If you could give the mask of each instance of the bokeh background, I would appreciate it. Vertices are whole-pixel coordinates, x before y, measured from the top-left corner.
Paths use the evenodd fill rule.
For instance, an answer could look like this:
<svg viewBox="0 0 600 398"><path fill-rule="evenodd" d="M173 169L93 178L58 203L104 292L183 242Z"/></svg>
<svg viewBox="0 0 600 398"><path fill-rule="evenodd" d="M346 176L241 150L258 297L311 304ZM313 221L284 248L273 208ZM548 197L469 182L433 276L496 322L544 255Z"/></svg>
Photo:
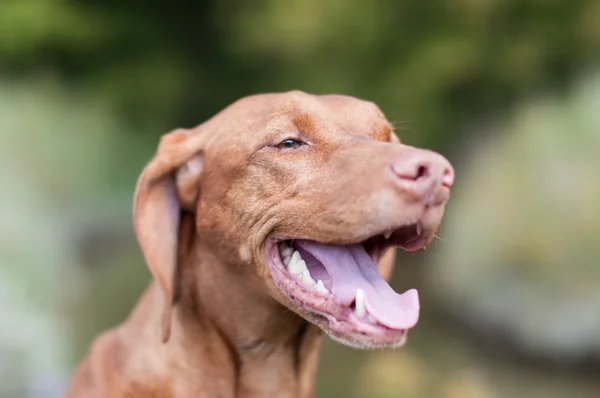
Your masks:
<svg viewBox="0 0 600 398"><path fill-rule="evenodd" d="M255 93L299 89L314 93L344 93L377 102L405 142L445 153L456 167L458 179L440 236L426 253L400 255L393 285L398 290L417 286L422 297L422 318L402 351L360 352L327 341L320 367L317 396L385 398L600 397L600 2L572 0L457 0L435 1L293 0L227 1L1 0L0 7L0 397L58 398L95 333L122 321L150 279L134 237L131 220L131 203L136 177L153 154L160 135L176 127L194 127L239 97Z"/></svg>

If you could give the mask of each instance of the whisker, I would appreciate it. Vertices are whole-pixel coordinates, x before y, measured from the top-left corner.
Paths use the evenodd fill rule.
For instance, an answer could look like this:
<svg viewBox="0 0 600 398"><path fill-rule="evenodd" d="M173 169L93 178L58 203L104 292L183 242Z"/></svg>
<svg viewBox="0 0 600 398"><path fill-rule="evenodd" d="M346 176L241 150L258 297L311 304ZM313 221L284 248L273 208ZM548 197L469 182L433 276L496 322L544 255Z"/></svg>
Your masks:
<svg viewBox="0 0 600 398"><path fill-rule="evenodd" d="M436 234L435 233L434 238L436 238L445 243L447 243L447 241L443 238Z"/></svg>
<svg viewBox="0 0 600 398"><path fill-rule="evenodd" d="M414 133L415 132L414 127L414 125L409 121L389 121L392 126L394 130L408 132Z"/></svg>

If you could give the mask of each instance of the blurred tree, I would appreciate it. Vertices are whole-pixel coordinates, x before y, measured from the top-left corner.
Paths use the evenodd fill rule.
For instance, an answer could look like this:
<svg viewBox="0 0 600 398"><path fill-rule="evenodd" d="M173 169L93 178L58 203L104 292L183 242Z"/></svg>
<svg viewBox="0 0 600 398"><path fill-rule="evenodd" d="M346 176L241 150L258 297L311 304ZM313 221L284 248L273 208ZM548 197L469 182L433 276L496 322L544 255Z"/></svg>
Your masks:
<svg viewBox="0 0 600 398"><path fill-rule="evenodd" d="M505 338L512 346L534 357L572 363L600 358L600 176L600 74L582 80L564 101L551 97L545 97L525 104L518 109L497 139L481 143L462 167L463 184L454 193L453 204L445 222L444 235L453 237L439 247L439 267L432 268L432 280L443 303L480 334Z"/></svg>
<svg viewBox="0 0 600 398"><path fill-rule="evenodd" d="M455 139L458 128L473 119L504 108L513 99L559 83L598 60L600 44L600 1L572 1L470 0L419 2L340 0L325 2L309 0L247 2L243 0L150 2L133 1L7 0L0 3L0 71L10 74L57 73L73 86L96 90L151 139L176 125L194 126L239 97L257 92L301 89L317 93L340 92L375 100L403 131L404 140L441 149Z"/></svg>
<svg viewBox="0 0 600 398"><path fill-rule="evenodd" d="M0 368L13 370L3 378L21 387L38 372L62 368L70 355L79 357L95 333L122 320L149 277L133 236L129 212L136 175L155 149L158 136L175 127L196 125L241 96L259 92L298 89L316 93L344 93L376 101L397 127L404 141L448 152L454 146L463 147L459 134L465 125L505 112L517 100L545 90L560 87L600 61L600 1L485 0L409 1L312 0L208 1L175 0L171 2L98 0L1 0L0 5L0 128L3 187L12 191L1 198L12 213L3 218L1 257L14 267L0 270L7 297L11 315L23 313L21 327L6 316L6 346L19 328L30 329ZM350 360L339 359L339 346L331 362L324 358L321 392L333 387L329 376L335 373L344 385L334 387L347 393L354 387L344 380L363 354L344 351ZM409 395L427 386L428 380L396 380L387 372L372 377L381 380L382 394L403 390ZM484 388L479 379L452 373L446 396L460 395L465 387L476 394ZM24 348L31 346L31 338L48 359L34 367ZM543 246L545 258L553 258L546 244L547 232L536 231L538 238L529 244ZM406 359L382 361L398 370L421 362ZM54 330L45 341L39 325ZM32 239L37 241L35 250L22 244ZM56 324L73 326L67 335ZM515 257L528 259L527 254L514 251ZM6 82L27 81L25 87ZM582 260L577 266L594 266Z"/></svg>
<svg viewBox="0 0 600 398"><path fill-rule="evenodd" d="M73 363L89 348L90 338L100 330L123 320L149 279L131 227L131 198L137 176L149 149L136 142L121 140L124 128L100 101L85 96L68 94L53 82L37 80L25 85L0 81L0 178L2 182L0 238L0 397L41 397L56 396L63 386L70 379Z"/></svg>

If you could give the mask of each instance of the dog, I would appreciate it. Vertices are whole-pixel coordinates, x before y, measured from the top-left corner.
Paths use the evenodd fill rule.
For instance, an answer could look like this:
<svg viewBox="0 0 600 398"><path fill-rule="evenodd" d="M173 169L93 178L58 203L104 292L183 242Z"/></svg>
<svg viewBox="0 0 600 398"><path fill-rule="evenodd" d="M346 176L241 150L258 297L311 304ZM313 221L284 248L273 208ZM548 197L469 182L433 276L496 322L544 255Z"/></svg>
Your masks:
<svg viewBox="0 0 600 398"><path fill-rule="evenodd" d="M313 397L319 353L324 334L336 341L355 348L392 348L402 346L419 316L419 298L414 288L399 295L388 284L396 247L411 252L424 249L431 242L442 219L455 174L450 162L438 153L402 144L379 108L373 103L342 95L312 95L299 91L248 96L239 100L194 129L177 129L162 137L155 157L146 165L138 181L134 201L134 225L141 249L154 279L125 323L98 336L78 368L67 397L154 397L159 398L194 397Z"/></svg>

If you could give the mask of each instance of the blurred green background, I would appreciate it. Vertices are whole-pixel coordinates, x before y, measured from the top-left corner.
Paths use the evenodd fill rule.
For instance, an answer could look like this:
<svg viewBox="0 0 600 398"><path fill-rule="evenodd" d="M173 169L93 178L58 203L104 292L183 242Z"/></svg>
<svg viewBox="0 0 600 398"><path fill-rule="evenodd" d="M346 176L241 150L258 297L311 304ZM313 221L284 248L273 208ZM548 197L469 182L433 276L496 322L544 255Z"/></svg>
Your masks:
<svg viewBox="0 0 600 398"><path fill-rule="evenodd" d="M400 254L393 285L397 290L417 286L422 296L422 317L403 350L362 353L327 341L321 363L318 381L318 397L431 397L454 398L523 397L600 397L600 2L571 0L456 0L436 1L292 0L229 1L1 0L0 5L0 170L2 217L0 223L0 397L58 398L95 333L122 321L150 279L134 237L131 222L131 203L136 177L153 154L160 135L176 127L193 127L243 95L297 89L315 93L344 93L377 102L407 143L440 151L456 165L458 179L439 238L425 254Z"/></svg>

